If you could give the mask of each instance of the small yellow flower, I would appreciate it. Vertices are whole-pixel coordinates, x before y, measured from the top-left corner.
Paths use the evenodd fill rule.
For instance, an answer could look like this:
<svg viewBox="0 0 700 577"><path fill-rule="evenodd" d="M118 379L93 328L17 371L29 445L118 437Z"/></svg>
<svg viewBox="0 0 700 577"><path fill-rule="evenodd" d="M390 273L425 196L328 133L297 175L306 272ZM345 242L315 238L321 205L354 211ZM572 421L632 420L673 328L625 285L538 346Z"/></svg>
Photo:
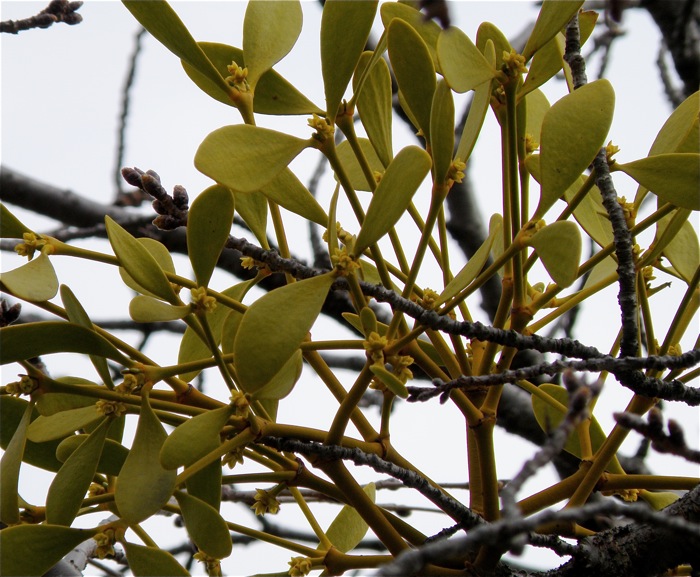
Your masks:
<svg viewBox="0 0 700 577"><path fill-rule="evenodd" d="M332 264L334 265L336 272L339 276L347 276L351 274L356 270L360 268L360 264L349 254L346 248L335 249L331 257Z"/></svg>
<svg viewBox="0 0 700 577"><path fill-rule="evenodd" d="M447 179L458 183L462 182L465 175L464 171L467 165L463 162L458 160L454 160L449 167L447 175Z"/></svg>
<svg viewBox="0 0 700 577"><path fill-rule="evenodd" d="M91 497L102 495L107 493L107 489L103 485L96 483L91 483L87 494Z"/></svg>
<svg viewBox="0 0 700 577"><path fill-rule="evenodd" d="M314 138L322 142L329 138L332 138L334 131L334 127L332 126L327 118L322 118L314 113L311 119L308 120L308 126L315 130Z"/></svg>
<svg viewBox="0 0 700 577"><path fill-rule="evenodd" d="M255 502L250 508L254 510L255 514L261 516L268 513L273 515L279 513L280 503L276 498L276 494L271 491L267 491L263 489L256 488L256 493L254 497Z"/></svg>
<svg viewBox="0 0 700 577"><path fill-rule="evenodd" d="M229 85L236 88L242 92L249 92L249 86L246 79L248 74L248 69L239 67L237 63L233 62L226 67L230 75L224 79Z"/></svg>
<svg viewBox="0 0 700 577"><path fill-rule="evenodd" d="M501 69L509 78L514 78L529 71L525 65L525 59L523 55L517 53L511 49L511 52L503 51L503 63Z"/></svg>
<svg viewBox="0 0 700 577"><path fill-rule="evenodd" d="M216 300L214 297L207 295L207 291L205 287L198 287L191 290L191 304L194 310L200 310L206 313L212 312L216 308L217 304Z"/></svg>
<svg viewBox="0 0 700 577"><path fill-rule="evenodd" d="M238 391L234 391L230 397L230 402L231 406L235 407L236 411L235 412L236 416L245 418L247 417L250 409L250 403L248 399L243 392Z"/></svg>
<svg viewBox="0 0 700 577"><path fill-rule="evenodd" d="M110 416L119 417L123 415L126 411L126 405L123 403L115 401L98 400L95 405L97 411L102 414L106 416Z"/></svg>
<svg viewBox="0 0 700 577"><path fill-rule="evenodd" d="M222 459L222 464L227 466L232 469L238 464L243 464L244 460L244 447L237 447L224 455Z"/></svg>
<svg viewBox="0 0 700 577"><path fill-rule="evenodd" d="M119 393L124 395L131 394L136 394L142 387L145 381L145 375L141 372L134 373L128 373L124 374L124 381L114 388Z"/></svg>
<svg viewBox="0 0 700 577"><path fill-rule="evenodd" d="M210 556L202 551L199 551L192 556L198 561L205 564L207 575L221 575L221 567L220 560Z"/></svg>
<svg viewBox="0 0 700 577"><path fill-rule="evenodd" d="M27 232L23 234L23 243L17 244L14 248L15 252L20 256L27 256L30 261L32 259L36 250L42 250L47 244L47 240L41 235L37 235L32 232Z"/></svg>
<svg viewBox="0 0 700 577"><path fill-rule="evenodd" d="M526 154L531 154L539 148L539 144L531 134L527 133L525 136L525 146Z"/></svg>
<svg viewBox="0 0 700 577"><path fill-rule="evenodd" d="M7 394L15 396L28 395L35 391L39 386L39 382L34 378L27 375L20 375L20 380L15 382L11 382L5 385L4 389Z"/></svg>
<svg viewBox="0 0 700 577"><path fill-rule="evenodd" d="M606 146L605 151L606 149L606 159L608 164L612 164L616 162L613 158L616 153L619 152L620 148L612 143L611 140Z"/></svg>
<svg viewBox="0 0 700 577"><path fill-rule="evenodd" d="M680 356L682 353L682 349L680 343L676 343L671 345L670 345L668 349L668 354L672 356Z"/></svg>
<svg viewBox="0 0 700 577"><path fill-rule="evenodd" d="M383 173L379 171L373 170L375 171L372 171L373 176L376 183L379 184L383 177Z"/></svg>
<svg viewBox="0 0 700 577"><path fill-rule="evenodd" d="M413 373L409 368L414 362L413 357L406 355L394 355L387 358L387 362L391 364L393 368L393 372L404 384L409 380L413 378Z"/></svg>
<svg viewBox="0 0 700 577"><path fill-rule="evenodd" d="M634 203L627 202L627 200L625 196L617 198L618 202L622 208L625 220L627 224L628 228L632 228L635 223L636 210L634 204Z"/></svg>
<svg viewBox="0 0 700 577"><path fill-rule="evenodd" d="M310 558L306 557L293 557L288 563L290 566L288 573L291 577L302 577L306 575L311 572L312 566L312 562Z"/></svg>
<svg viewBox="0 0 700 577"><path fill-rule="evenodd" d="M93 538L97 544L96 552L96 556L101 559L114 556L115 552L113 546L116 540L114 530L112 529L107 529L100 533L96 534Z"/></svg>
<svg viewBox="0 0 700 577"><path fill-rule="evenodd" d="M432 310L440 295L435 291L427 287L423 292L423 297L419 300L418 304L424 308L428 310Z"/></svg>

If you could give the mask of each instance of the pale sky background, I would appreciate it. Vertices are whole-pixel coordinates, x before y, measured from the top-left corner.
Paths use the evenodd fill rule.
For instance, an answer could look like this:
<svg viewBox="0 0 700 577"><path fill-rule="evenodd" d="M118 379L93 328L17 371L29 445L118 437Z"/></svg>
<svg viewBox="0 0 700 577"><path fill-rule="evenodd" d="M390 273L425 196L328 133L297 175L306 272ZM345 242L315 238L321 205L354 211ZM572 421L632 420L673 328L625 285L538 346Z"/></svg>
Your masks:
<svg viewBox="0 0 700 577"><path fill-rule="evenodd" d="M113 169L122 88L138 25L120 2L90 2L79 9L84 21L77 26L55 25L49 29L2 35L2 164L58 187L64 187L101 203L114 199ZM242 122L237 111L206 96L185 75L177 59L154 39L146 36L133 90L124 165L156 170L169 192L176 183L186 187L192 199L212 182L194 168L192 158L205 135L220 126ZM615 43L607 76L615 88L617 105L609 138L622 149L616 158L624 162L644 157L671 109L663 93L656 64L659 34L645 10L628 10L622 25L628 36ZM453 406L434 403L398 406L393 418L392 441L400 451L437 481L464 482L464 423ZM95 322L127 316L129 294L113 267L54 258L60 281L70 286ZM275 68L323 109L324 104L319 55L320 8L317 2L304 1L304 28L293 52ZM177 2L174 7L195 38L241 46L244 2ZM512 39L538 14L532 2L461 2L451 2L452 20L474 40L481 21L491 21ZM500 163L497 125L490 114L472 159L472 175L485 218L500 210ZM335 410L334 402L308 368L291 396L281 404L279 420L326 428ZM577 339L608 352L619 324L615 285L591 301L579 316ZM226 575L285 571L292 553L266 545L235 549L223 566ZM536 449L528 443L497 429L498 477L511 478ZM595 413L606 432L612 427L612 412L623 410L632 393L609 380ZM657 305L656 330L662 339L686 285L676 280ZM667 414L683 423L689 445L698 448L698 409L667 403ZM90 376L91 365L74 355L54 355L45 359L52 373ZM652 452L649 461L655 472L698 476L698 466ZM176 362L178 339L167 336L152 339L145 352L163 365ZM306 116L288 117L280 125L275 118L257 115L258 123L307 138ZM32 483L32 495L24 488L23 497L41 504L51 478L46 473L26 470L22 482ZM2 20L23 18L42 10L44 2L1 2ZM171 533L172 519L156 521L152 535L162 547L179 541L183 533ZM291 166L304 183L316 166L315 152L305 151ZM413 516L423 532L430 535L449 523L435 514ZM20 219L42 233L54 229L56 224L10 206ZM340 338L343 333L336 324L322 319L314 330L314 338ZM529 482L520 495L525 496L552 483L553 474L548 468ZM415 141L401 121L394 121L394 152ZM552 567L560 564L555 555L539 551L527 554L522 561ZM239 506L225 505L224 516L256 527L256 521ZM637 185L618 172L614 177L618 193L632 199ZM291 227L293 240L306 238L306 224L285 212ZM326 208L334 187L328 173L320 188L319 201ZM415 450L436 435L443 441L441 452ZM551 103L566 93L562 82L547 87L546 93ZM12 254L2 253L2 271L17 267L23 262ZM428 267L418 284L435 288L440 279ZM218 272L211 285L222 289L238 281ZM273 522L281 524L300 517L287 506ZM625 455L636 451L640 437L632 433L623 448ZM307 241L301 241L292 251L305 259L312 255ZM379 494L378 502L397 502L409 492ZM419 208L427 213L428 197L425 187L415 195ZM2 384L16 379L17 366L3 367ZM597 56L588 63L589 80L595 79L601 62ZM175 262L180 274L190 274L187 260L176 255ZM207 382L211 395L223 390L213 373ZM478 298L468 301L473 314L484 321ZM111 253L107 241L92 241L89 247ZM458 251L451 253L454 272L465 262ZM337 508L318 513L326 528ZM75 521L85 527L100 521L99 516ZM695 336L690 330L682 350L691 348ZM368 468L359 477L368 481L374 476ZM348 387L355 377L348 373L342 382ZM458 117L465 99L456 97ZM137 343L139 334L121 336ZM370 411L369 418L378 423L377 411ZM344 224L353 220L340 212ZM255 239L234 228L233 233Z"/></svg>

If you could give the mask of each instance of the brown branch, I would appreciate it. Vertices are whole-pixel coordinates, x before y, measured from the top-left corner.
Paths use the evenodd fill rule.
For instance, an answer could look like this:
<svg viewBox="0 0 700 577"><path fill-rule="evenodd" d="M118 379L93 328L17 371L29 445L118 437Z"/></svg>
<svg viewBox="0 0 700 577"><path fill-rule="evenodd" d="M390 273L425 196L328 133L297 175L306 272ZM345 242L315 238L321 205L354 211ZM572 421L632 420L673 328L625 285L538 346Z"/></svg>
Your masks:
<svg viewBox="0 0 700 577"><path fill-rule="evenodd" d="M24 31L36 28L45 29L58 22L62 22L69 25L74 25L82 22L82 15L75 13L82 5L83 1L52 0L47 7L36 15L28 18L15 21L9 20L0 22L0 33L5 33L18 34L20 31Z"/></svg>

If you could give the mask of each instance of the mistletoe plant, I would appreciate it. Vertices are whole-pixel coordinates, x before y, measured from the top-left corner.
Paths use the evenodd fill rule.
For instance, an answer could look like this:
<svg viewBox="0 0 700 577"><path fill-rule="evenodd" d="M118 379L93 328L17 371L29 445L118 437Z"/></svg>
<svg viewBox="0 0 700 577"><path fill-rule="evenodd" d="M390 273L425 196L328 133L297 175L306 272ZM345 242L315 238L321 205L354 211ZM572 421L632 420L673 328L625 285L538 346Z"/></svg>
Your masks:
<svg viewBox="0 0 700 577"><path fill-rule="evenodd" d="M646 474L624 469L616 453L632 428L646 433L662 445L695 461L676 426L666 436L656 406L660 399L699 405L700 393L686 384L698 375L699 349L682 354L678 346L698 309L700 273L697 238L688 216L699 209L698 92L681 104L663 125L646 158L620 163L608 138L615 105L615 90L607 79L587 83L579 48L592 32L598 14L580 11L583 1L545 1L522 53L517 53L494 24L482 23L474 40L456 28L443 29L406 3L326 1L319 34L325 107L312 102L273 68L293 49L303 23L299 1L249 2L243 22L243 48L195 40L167 2L124 1L132 15L182 62L185 73L206 95L238 110L243 122L217 129L204 139L194 157L195 166L215 182L190 203L182 186L169 196L156 173L124 168L125 181L155 197L156 225L166 236L184 228L193 279L177 273L168 247L152 238L136 238L129 223L104 219L112 253L95 252L30 230L2 206L2 238L22 239L15 249L30 262L0 275L2 292L51 313L57 320L13 324L0 329L2 364L19 363L25 372L0 394L2 458L0 561L4 575L42 575L82 542L93 542L96 557L112 557L122 548L134 575L186 575L186 570L141 523L163 511L178 514L209 575L219 575L238 533L290 551L291 576L323 568L325 575L375 567L381 574L466 575L513 574L502 555L533 543L570 556L566 575L607 574L609 556L589 554L610 532L594 522L598 514L618 515L678 534L698 556L697 478ZM165 366L92 322L69 287L60 284L52 264L60 255L117 267L125 285L137 292L128 309L135 322L183 321L185 325L176 365ZM465 479L469 484L469 500L463 504L391 445L392 405L396 397L419 403L437 397L463 416L466 434ZM445 218L446 199L464 171L488 112L497 118L502 144L502 211L490 219L488 238L460 271L452 268ZM505 388L518 387L531 395L535 417L548 436L540 451L504 489L498 479L493 434ZM567 338L547 338L541 332L562 316L614 282L619 284L620 335L608 353ZM360 485L346 460L395 477L430 500L444 516L446 530L432 537L375 502L376 484ZM222 508L222 492L231 484L258 486L253 505L256 514L276 514L284 495L304 516L319 545L241 524ZM338 402L328 430L277 420L278 408L302 376L313 371ZM328 267L311 268L292 258L293 242L282 208L324 229ZM288 166L306 149L317 149L332 167L336 184L329 202L322 206ZM635 394L611 431L605 433L593 414L602 381L609 387L626 387ZM100 382L75 375L53 378L38 359L54 353L88 354ZM532 495L518 495L526 478L564 451L574 464L562 480ZM497 274L503 290L491 327L472 320L469 298ZM355 338L317 341L311 332L326 303L344 306L336 318L352 329ZM420 143L395 151L392 142L392 73L397 84L400 108L416 129ZM665 335L655 330L654 309L670 306L654 274L688 286ZM54 473L45 503L30 503L18 477L23 462ZM232 286L211 285L217 262L235 249L242 253L251 278ZM307 138L256 126L257 115L303 115L309 118ZM683 547L674 557L638 560L615 574L645 574L694 561ZM364 361L351 380L334 372L322 351L364 351ZM344 505L333 523L324 531L310 504L309 493ZM570 92L551 105L539 88L562 71ZM455 139L455 94L472 93L472 103L461 134ZM401 218L412 220L418 245L410 254L395 228ZM617 198L611 175L639 183L632 202ZM359 408L369 388L381 391L379 419ZM369 528L385 551L367 556L355 551ZM217 389L206 395L192 384L202 371L219 375ZM511 366L518 351L556 355L552 361ZM230 236L234 215L247 225L259 244ZM427 262L442 271L429 290L417 284ZM366 50L370 29L379 17L384 30L375 48ZM430 209L421 215L412 198L429 194ZM96 518L93 528L74 528L77 516ZM566 387L536 379L564 373ZM125 422L137 422L132 442L124 442ZM582 241L596 245L593 256L582 261ZM572 371L602 374L598 380L578 378ZM4 310L4 325L16 320L16 309ZM338 216L341 195L353 212ZM415 377L431 379L430 387L410 384ZM245 473L247 460L267 471Z"/></svg>

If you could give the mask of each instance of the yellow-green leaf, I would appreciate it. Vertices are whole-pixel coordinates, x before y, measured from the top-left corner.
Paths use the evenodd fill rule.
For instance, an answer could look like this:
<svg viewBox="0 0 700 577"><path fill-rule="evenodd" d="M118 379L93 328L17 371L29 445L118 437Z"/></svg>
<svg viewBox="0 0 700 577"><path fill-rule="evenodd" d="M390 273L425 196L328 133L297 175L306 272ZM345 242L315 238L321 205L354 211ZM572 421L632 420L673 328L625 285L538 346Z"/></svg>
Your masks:
<svg viewBox="0 0 700 577"><path fill-rule="evenodd" d="M331 524L325 534L337 550L343 553L351 551L359 544L364 537L368 529L367 524L354 507L345 505L338 514ZM376 488L374 483L370 483L362 488L365 493L374 503L376 496Z"/></svg>
<svg viewBox="0 0 700 577"><path fill-rule="evenodd" d="M545 45L558 33L563 29L579 10L583 4L583 0L572 0L564 2L557 0L545 0L542 6L533 30L523 51L526 61L530 59L535 52Z"/></svg>
<svg viewBox="0 0 700 577"><path fill-rule="evenodd" d="M526 133L530 135L539 144L541 136L541 130L545 115L550 110L551 106L545 95L539 90L534 90L525 96L526 102Z"/></svg>
<svg viewBox="0 0 700 577"><path fill-rule="evenodd" d="M17 219L4 204L0 203L0 238L11 238L22 239L24 233L33 232Z"/></svg>
<svg viewBox="0 0 700 577"><path fill-rule="evenodd" d="M561 70L564 62L563 58L564 44L565 40L562 34L557 34L545 44L535 53L529 66L527 76L518 93L518 97L521 98L545 83Z"/></svg>
<svg viewBox="0 0 700 577"><path fill-rule="evenodd" d="M528 242L530 246L534 247L540 259L552 278L562 289L571 285L577 277L581 254L582 241L578 227L572 221L557 221L539 230Z"/></svg>
<svg viewBox="0 0 700 577"><path fill-rule="evenodd" d="M433 175L435 183L444 183L452 161L452 156L454 149L454 101L452 95L452 91L445 80L441 79L438 83L434 93L431 111L430 134L431 149L433 164Z"/></svg>
<svg viewBox="0 0 700 577"><path fill-rule="evenodd" d="M459 93L467 92L494 78L496 71L467 35L459 29L451 27L441 32L438 39L437 48L440 65L443 74L452 89Z"/></svg>
<svg viewBox="0 0 700 577"><path fill-rule="evenodd" d="M504 52L509 54L512 48L506 36L496 26L489 22L483 22L479 27L477 31L476 47L486 55L486 45L490 39L494 46L494 51L496 59L492 64L495 70L499 70L502 64Z"/></svg>
<svg viewBox="0 0 700 577"><path fill-rule="evenodd" d="M285 168L274 178L260 190L263 195L288 210L300 216L306 220L325 226L328 217L318 202L309 191L289 168Z"/></svg>
<svg viewBox="0 0 700 577"><path fill-rule="evenodd" d="M214 185L202 192L194 201L189 209L187 225L187 243L188 253L197 282L198 286L207 286L220 255L229 236L234 214L234 196L228 188L218 185Z"/></svg>
<svg viewBox="0 0 700 577"><path fill-rule="evenodd" d="M117 479L115 493L115 503L120 513L120 517L129 523L138 523L158 512L172 494L175 484L177 470L166 470L161 466L159 454L167 435L162 425L150 406L147 395L143 394L140 414L132 447Z"/></svg>
<svg viewBox="0 0 700 577"><path fill-rule="evenodd" d="M180 425L167 437L160 451L159 462L166 469L171 470L183 466L188 466L212 451L212 444L215 448L220 444L219 435L222 429L235 409L227 405L216 409L208 411L191 418Z"/></svg>
<svg viewBox="0 0 700 577"><path fill-rule="evenodd" d="M97 472L106 475L118 476L119 473L128 455L128 449L119 443L108 438L105 443L97 465ZM85 433L77 435L72 435L63 439L57 447L55 453L56 457L59 461L64 462L85 442L88 437Z"/></svg>
<svg viewBox="0 0 700 577"><path fill-rule="evenodd" d="M438 40L442 30L438 24L432 20L427 21L422 13L414 7L398 2L386 2L381 5L380 9L380 13L383 25L387 29L393 19L397 18L403 20L412 26L421 37L428 48L436 70L441 72L439 62L437 50Z"/></svg>
<svg viewBox="0 0 700 577"><path fill-rule="evenodd" d="M671 203L677 206L695 211L700 210L700 194L698 194L698 182L700 182L700 154L694 153L670 153L655 155L625 164L616 163L615 167L627 174L644 187L657 195L662 201Z"/></svg>
<svg viewBox="0 0 700 577"><path fill-rule="evenodd" d="M605 141L612 119L615 97L612 87L607 80L603 79L590 83L567 95L554 104L546 114L542 123L540 149L541 189L540 201L532 219L540 219L554 203L591 163Z"/></svg>
<svg viewBox="0 0 700 577"><path fill-rule="evenodd" d="M182 319L189 314L191 310L189 305L182 305L174 306L152 297L143 295L139 295L130 300L129 311L130 317L135 321L144 323L170 321Z"/></svg>
<svg viewBox="0 0 700 577"><path fill-rule="evenodd" d="M203 500L181 491L176 491L175 496L181 511L185 526L190 537L199 550L216 559L224 559L230 555L232 550L232 540L226 523L217 510Z"/></svg>
<svg viewBox="0 0 700 577"><path fill-rule="evenodd" d="M326 103L326 114L330 122L334 123L343 96L366 44L376 12L378 1L368 0L360 2L349 2L341 0L327 0L324 4L321 21L321 61Z"/></svg>
<svg viewBox="0 0 700 577"><path fill-rule="evenodd" d="M408 391L405 384L393 373L389 371L383 366L374 364L370 366L371 372L394 394L402 398L408 398Z"/></svg>
<svg viewBox="0 0 700 577"><path fill-rule="evenodd" d="M137 238L137 240L155 260L164 272L175 273L175 269L171 254L165 246L157 240L149 238ZM148 296L159 297L142 286L129 275L125 268L119 266L119 273L122 280L128 287L135 291Z"/></svg>
<svg viewBox="0 0 700 577"><path fill-rule="evenodd" d="M28 430L28 439L34 442L39 443L63 438L77 431L95 423L103 419L104 415L97 411L94 402L92 405L63 411L49 416L40 416L31 423Z"/></svg>
<svg viewBox="0 0 700 577"><path fill-rule="evenodd" d="M642 489L639 492L639 497L649 504L653 509L658 511L672 504L680 498L678 494L669 491L661 492L655 492Z"/></svg>
<svg viewBox="0 0 700 577"><path fill-rule="evenodd" d="M254 393L268 383L283 367L305 339L319 313L334 279L333 274L325 274L287 285L269 292L250 306L241 320L234 343L235 365L241 388L247 393Z"/></svg>
<svg viewBox="0 0 700 577"><path fill-rule="evenodd" d="M239 192L251 192L261 189L283 170L308 145L307 141L284 133L265 128L245 124L222 127L209 134L200 145L195 155L194 163L198 170L219 183Z"/></svg>
<svg viewBox="0 0 700 577"><path fill-rule="evenodd" d="M268 243L266 233L267 226L268 204L267 199L262 192L258 191L250 193L234 192L236 200L236 211L253 233L260 244L267 249Z"/></svg>
<svg viewBox="0 0 700 577"><path fill-rule="evenodd" d="M77 515L96 472L105 441L110 421L108 417L102 417L102 422L68 458L54 478L49 488L46 503L46 521L51 524L70 526Z"/></svg>
<svg viewBox="0 0 700 577"><path fill-rule="evenodd" d="M158 297L176 305L180 304L179 299L160 265L147 249L122 227L108 216L104 216L109 241L121 265L137 284Z"/></svg>
<svg viewBox="0 0 700 577"><path fill-rule="evenodd" d="M407 208L413 196L430 169L431 165L430 157L424 150L416 146L408 146L401 150L390 164L376 189L367 211L366 216L359 233L354 248L354 255L359 256L367 248L376 242L393 227Z"/></svg>
<svg viewBox="0 0 700 577"><path fill-rule="evenodd" d="M0 531L0 567L2 567L3 575L39 577L43 575L75 547L97 534L100 529L77 529L46 524L35 525L25 524L6 528Z"/></svg>
<svg viewBox="0 0 700 577"><path fill-rule="evenodd" d="M427 47L425 43L415 29L403 20L395 18L388 27L388 50L391 63L401 93L424 138L428 139L430 135L430 118L433 95L436 87L435 69Z"/></svg>
<svg viewBox="0 0 700 577"><path fill-rule="evenodd" d="M123 544L130 570L137 577L161 577L166 575L174 577L189 576L190 574L171 554L164 550L156 547L148 547L124 541Z"/></svg>
<svg viewBox="0 0 700 577"><path fill-rule="evenodd" d="M18 487L20 468L23 458L27 437L27 430L32 414L33 405L28 403L17 427L0 460L0 476L3 480L0 484L0 521L8 525L13 525L19 523L19 502Z"/></svg>
<svg viewBox="0 0 700 577"><path fill-rule="evenodd" d="M665 153L678 152L697 152L700 145L699 131L700 119L697 114L700 107L700 92L695 92L676 108L666 121L656 137L649 151L649 156Z"/></svg>
<svg viewBox="0 0 700 577"><path fill-rule="evenodd" d="M686 209L677 209L682 218L676 219L671 215L667 215L657 223L655 242L663 242L662 238L667 234L673 235L663 250L663 255L670 261L674 268L686 282L690 283L693 276L700 265L700 254L697 233L691 222L687 220L690 215L690 211ZM672 225L673 229L669 230Z"/></svg>
<svg viewBox="0 0 700 577"><path fill-rule="evenodd" d="M367 178L352 148L346 139L337 146L337 155L354 190L365 191L371 191ZM357 141L372 171L382 175L385 169L373 146L369 140L358 136ZM338 180L337 175L334 176Z"/></svg>
<svg viewBox="0 0 700 577"><path fill-rule="evenodd" d="M373 147L383 167L387 167L393 157L392 144L392 122L393 116L392 101L391 78L388 66L385 60L380 57L367 74L361 91L357 99L357 107L362 124ZM372 59L372 52L363 52L353 78L353 87L356 92L359 80L368 64Z"/></svg>
<svg viewBox="0 0 700 577"><path fill-rule="evenodd" d="M4 286L7 291L17 297L28 301L39 302L50 300L57 294L59 283L54 269L48 256L40 252L38 257L15 269L0 274L0 284Z"/></svg>
<svg viewBox="0 0 700 577"><path fill-rule="evenodd" d="M301 375L303 367L303 358L301 350L296 350L285 364L280 370L269 382L256 391L253 397L256 400L279 400L287 396L291 391Z"/></svg>
<svg viewBox="0 0 700 577"><path fill-rule="evenodd" d="M260 77L288 54L296 42L302 27L302 13L301 6L298 0L255 0L248 3L243 24L243 50L245 62L248 72L247 80L253 92Z"/></svg>

